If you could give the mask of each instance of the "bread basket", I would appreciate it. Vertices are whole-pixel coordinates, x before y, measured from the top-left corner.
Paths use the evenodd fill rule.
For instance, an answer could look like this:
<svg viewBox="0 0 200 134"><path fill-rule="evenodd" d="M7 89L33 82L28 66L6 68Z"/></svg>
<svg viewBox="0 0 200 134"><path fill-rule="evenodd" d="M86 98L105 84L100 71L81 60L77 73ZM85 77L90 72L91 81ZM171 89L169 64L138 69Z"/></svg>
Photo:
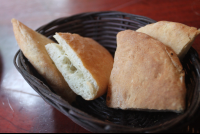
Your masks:
<svg viewBox="0 0 200 134"><path fill-rule="evenodd" d="M85 101L79 95L73 104L70 104L54 93L54 92L45 81L35 70L19 49L14 58L14 64L18 70L33 89L48 103L68 117L73 121L84 128L92 132L131 132L129 133L138 132L168 132L166 131L174 132L188 125L197 115L199 111L200 97L200 66L199 57L196 51L192 47L182 62L186 74L187 98L187 107L184 113L180 114L169 112L153 112L112 109L107 107L105 101L106 95L92 101ZM38 32L55 41L52 37L56 32L64 32L77 33L85 37L91 37L103 46L114 56L116 48L116 36L118 32L127 29L135 30L148 24L157 22L149 18L142 16L119 12L113 11L109 11L107 12L94 12L84 13L68 17L57 19L37 29Z"/></svg>

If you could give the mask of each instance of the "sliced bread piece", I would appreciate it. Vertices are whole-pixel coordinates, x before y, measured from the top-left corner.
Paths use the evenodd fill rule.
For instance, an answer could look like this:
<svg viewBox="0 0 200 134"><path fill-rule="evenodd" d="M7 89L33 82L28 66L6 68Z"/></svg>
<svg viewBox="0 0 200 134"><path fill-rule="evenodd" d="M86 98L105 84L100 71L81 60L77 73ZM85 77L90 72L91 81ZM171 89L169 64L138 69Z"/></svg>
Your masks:
<svg viewBox="0 0 200 134"><path fill-rule="evenodd" d="M102 46L91 38L84 38L77 34L63 33L56 33L55 38L60 44L50 43L45 46L48 53L52 59L59 70L62 74L72 90L77 94L81 96L86 100L93 100L101 96L106 93L107 89L108 82L113 64L113 58L109 52Z"/></svg>
<svg viewBox="0 0 200 134"><path fill-rule="evenodd" d="M200 30L197 30L197 28L188 26L180 23L174 22L164 21L160 21L155 23L147 25L138 29L137 32L141 32L147 34L156 39L160 41L164 44L168 46L173 49L181 60L182 60L190 48L192 44L196 37L200 34Z"/></svg>
<svg viewBox="0 0 200 134"><path fill-rule="evenodd" d="M61 74L58 70L49 56L45 48L45 45L49 43L54 43L53 41L44 36L29 28L19 21L15 19L12 19L14 33L19 46L21 50L25 56L37 71L47 82L52 89L59 95L64 99L70 102L70 103L75 100L76 96L76 94L71 90Z"/></svg>
<svg viewBox="0 0 200 134"><path fill-rule="evenodd" d="M108 91L107 98L107 106L113 108L128 109L151 110L173 111L178 113L184 111L185 107L185 98L186 94L185 79L185 73L179 60L179 59L173 50L162 43L147 35L143 33L136 32L131 30L127 30L118 33L117 38L117 48L114 59L114 63L110 78Z"/></svg>

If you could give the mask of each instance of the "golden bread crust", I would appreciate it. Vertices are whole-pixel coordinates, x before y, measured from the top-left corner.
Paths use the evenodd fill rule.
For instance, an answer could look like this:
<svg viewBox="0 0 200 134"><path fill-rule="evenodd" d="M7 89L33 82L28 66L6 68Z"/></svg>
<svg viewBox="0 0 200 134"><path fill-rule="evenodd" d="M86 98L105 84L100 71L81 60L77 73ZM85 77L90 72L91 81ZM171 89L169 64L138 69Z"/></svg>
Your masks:
<svg viewBox="0 0 200 134"><path fill-rule="evenodd" d="M114 59L114 63L110 78L108 91L107 98L107 106L112 108L131 109L141 109L168 110L172 111L181 112L185 109L185 97L186 93L185 80L185 74L183 70L182 66L177 56L173 50L166 46L162 43L143 33L136 32L131 30L127 30L118 33L117 38L117 48Z"/></svg>
<svg viewBox="0 0 200 134"><path fill-rule="evenodd" d="M13 29L17 42L20 48L25 56L34 67L41 76L45 78L45 79L52 89L54 89L56 93L62 97L70 102L74 101L76 96L74 92L71 90L61 74L58 70L49 56L45 48L45 45L49 43L54 43L53 41L38 33L29 28L22 23L15 19L12 19Z"/></svg>
<svg viewBox="0 0 200 134"><path fill-rule="evenodd" d="M168 46L173 49L181 60L182 60L188 51L196 37L200 34L200 30L197 30L197 28L188 26L180 23L174 22L164 21L160 21L155 23L147 25L138 29L137 32L141 32L147 34L152 37L160 41L164 44Z"/></svg>
<svg viewBox="0 0 200 134"><path fill-rule="evenodd" d="M109 79L110 75L113 65L114 60L113 59L112 55L109 53L107 49L106 49L94 40L90 38L81 37L81 36L77 34L63 33L58 33L58 35L64 39L74 51L81 60L82 62L84 67L90 72L92 76L96 81L99 87L99 89L95 98L94 99L99 97L106 93Z"/></svg>

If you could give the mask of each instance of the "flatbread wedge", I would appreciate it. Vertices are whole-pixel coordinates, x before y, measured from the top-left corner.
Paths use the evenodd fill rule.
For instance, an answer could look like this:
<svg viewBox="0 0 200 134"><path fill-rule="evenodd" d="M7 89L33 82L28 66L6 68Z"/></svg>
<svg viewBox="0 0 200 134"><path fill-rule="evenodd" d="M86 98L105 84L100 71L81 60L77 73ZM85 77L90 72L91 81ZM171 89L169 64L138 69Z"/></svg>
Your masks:
<svg viewBox="0 0 200 134"><path fill-rule="evenodd" d="M91 38L83 37L77 34L65 33L56 33L55 38L60 44L52 43L45 46L48 53L63 76L69 85L72 90L77 94L81 96L86 100L93 100L101 96L106 93L109 79L113 64L114 61L112 55L101 45Z"/></svg>
<svg viewBox="0 0 200 134"><path fill-rule="evenodd" d="M107 96L107 106L111 108L130 109L148 110L152 110L173 111L179 113L184 111L185 107L185 98L186 94L185 79L185 73L179 60L176 54L173 50L162 43L147 35L143 33L137 32L130 30L118 32L117 39L117 48L114 59L114 63L110 78Z"/></svg>
<svg viewBox="0 0 200 134"><path fill-rule="evenodd" d="M25 56L34 67L37 71L47 82L52 89L59 95L64 99L70 102L70 103L75 100L76 94L71 90L61 74L58 70L49 56L45 48L45 45L49 43L54 43L53 41L42 35L34 31L19 21L15 19L12 19L13 28L16 39L19 46L21 50Z"/></svg>
<svg viewBox="0 0 200 134"><path fill-rule="evenodd" d="M174 22L164 21L160 21L155 23L147 25L138 29L137 32L141 32L147 34L156 39L160 41L164 44L168 46L174 50L180 59L181 60L182 60L192 45L192 44L196 37L200 34L200 30L197 30L197 28L188 26L180 23Z"/></svg>

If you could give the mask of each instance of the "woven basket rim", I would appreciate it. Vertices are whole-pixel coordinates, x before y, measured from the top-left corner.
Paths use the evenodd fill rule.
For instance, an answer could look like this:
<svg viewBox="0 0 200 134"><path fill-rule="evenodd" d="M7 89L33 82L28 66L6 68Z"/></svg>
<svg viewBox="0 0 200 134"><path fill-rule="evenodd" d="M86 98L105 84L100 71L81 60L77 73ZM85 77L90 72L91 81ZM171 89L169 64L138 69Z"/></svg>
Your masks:
<svg viewBox="0 0 200 134"><path fill-rule="evenodd" d="M70 109L70 113L78 113L84 115L88 115L85 117L86 116L81 116L87 120L91 120L91 118L95 118L97 120L96 122L101 124L105 124L109 126L111 125L115 127L122 127L128 129L134 129L135 132L138 132L142 130L143 131L147 131L145 132L151 131L152 133L152 130L156 132L156 129L160 129L160 127L159 126L155 126L144 128L136 128L129 126L124 126L116 124L103 121L102 121L97 118L90 115L89 114L74 107L69 104L68 105L64 104L63 106L68 107ZM165 130L166 130L172 126L176 125L177 124L182 120L186 119L188 115L191 111L187 111L185 112L179 116L166 123L163 124L166 124L161 126L165 128ZM20 52L23 53L19 49L15 55L14 60L14 64L18 71L21 72L21 71L18 66L16 62L16 58L17 59ZM66 101L61 98L61 100L65 103ZM200 102L200 98L198 98L198 102ZM34 77L37 79L39 79L35 77L36 76L31 76ZM46 99L44 98L40 95L44 100ZM131 133L134 130L130 130ZM57 94L53 94L56 96L57 96ZM57 109L56 107L56 109L60 111L60 109ZM197 105L200 103L196 103ZM48 101L47 103L49 104ZM193 107L195 107L194 105ZM194 111L196 111L195 109ZM178 121L177 119L178 117ZM200 82L200 79L199 80ZM77 112L74 112L75 111Z"/></svg>

